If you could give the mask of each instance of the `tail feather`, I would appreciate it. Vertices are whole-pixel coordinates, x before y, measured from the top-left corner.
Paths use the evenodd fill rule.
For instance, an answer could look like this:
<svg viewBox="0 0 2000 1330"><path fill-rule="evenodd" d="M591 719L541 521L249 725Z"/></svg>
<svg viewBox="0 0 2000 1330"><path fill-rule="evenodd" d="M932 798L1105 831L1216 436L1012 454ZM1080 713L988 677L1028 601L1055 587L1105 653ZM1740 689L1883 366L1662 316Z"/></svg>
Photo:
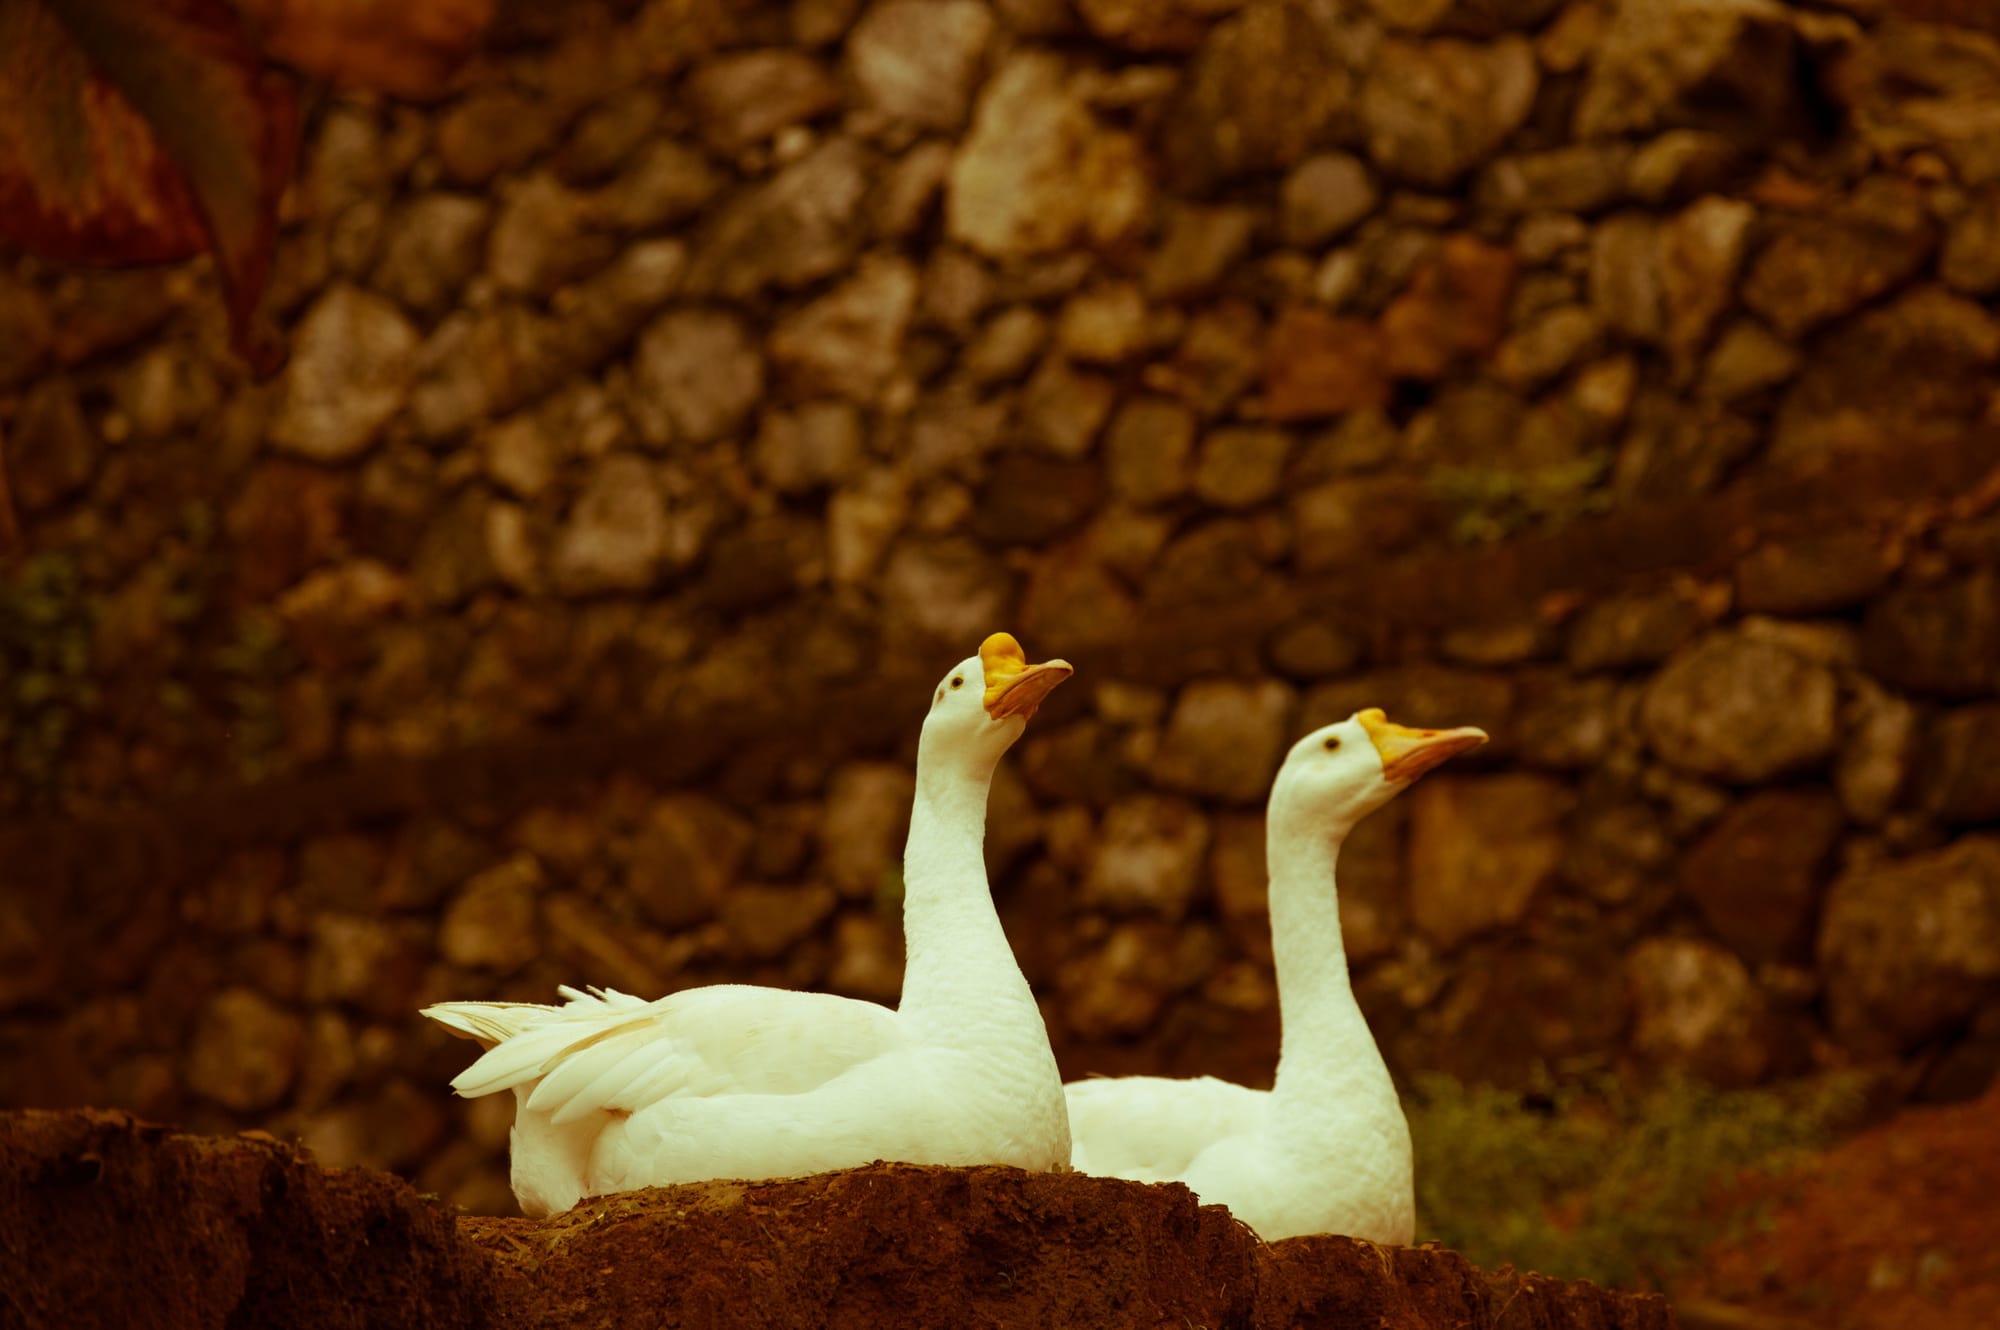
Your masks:
<svg viewBox="0 0 2000 1330"><path fill-rule="evenodd" d="M460 1036L474 1040L487 1050L533 1027L561 1008L541 1004L500 1002L450 1002L435 1004L423 1009L421 1014L439 1023Z"/></svg>

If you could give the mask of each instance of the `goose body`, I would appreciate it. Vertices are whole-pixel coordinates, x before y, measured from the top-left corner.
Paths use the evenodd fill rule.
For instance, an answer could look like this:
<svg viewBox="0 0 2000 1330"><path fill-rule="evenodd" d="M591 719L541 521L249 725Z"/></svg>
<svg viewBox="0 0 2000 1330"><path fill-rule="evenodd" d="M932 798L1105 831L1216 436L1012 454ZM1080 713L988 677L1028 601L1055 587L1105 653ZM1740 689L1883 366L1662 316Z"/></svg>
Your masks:
<svg viewBox="0 0 2000 1330"><path fill-rule="evenodd" d="M564 988L562 1005L463 1002L433 1005L423 1013L487 1049L452 1085L466 1097L513 1090L512 1183L524 1213L542 1215L567 1209L585 1196L702 1179L785 1177L886 1160L959 1165L1002 1163L1040 1171L1068 1167L1070 1146L1063 1094L1040 1012L1007 942L990 897L982 851L987 792L994 768L1047 692L1071 672L1063 661L1030 666L1011 637L998 633L938 683L923 729L905 867L906 976L898 1008L836 996L741 985L704 986L650 1001L609 990Z"/></svg>
<svg viewBox="0 0 2000 1330"><path fill-rule="evenodd" d="M1394 726L1372 709L1305 736L1291 749L1273 785L1267 820L1270 911L1282 1026L1280 1061L1272 1090L1256 1090L1211 1078L1124 1077L1082 1080L1065 1086L1073 1139L1072 1164L1080 1171L1150 1182L1183 1181L1206 1203L1222 1203L1266 1240L1331 1231L1385 1243L1407 1244L1414 1239L1414 1189L1407 1123L1392 1079L1352 992L1339 921L1334 871L1341 842L1356 823L1432 767L1486 738L1477 729L1426 731Z"/></svg>

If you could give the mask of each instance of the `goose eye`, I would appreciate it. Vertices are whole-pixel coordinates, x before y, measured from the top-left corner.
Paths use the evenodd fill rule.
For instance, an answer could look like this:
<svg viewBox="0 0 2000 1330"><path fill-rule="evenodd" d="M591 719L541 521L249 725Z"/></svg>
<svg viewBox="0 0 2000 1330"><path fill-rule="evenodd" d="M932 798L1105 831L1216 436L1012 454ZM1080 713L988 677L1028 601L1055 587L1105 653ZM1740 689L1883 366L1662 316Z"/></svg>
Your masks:
<svg viewBox="0 0 2000 1330"><path fill-rule="evenodd" d="M964 680L962 676L952 677L950 683L950 687L955 690L963 686Z"/></svg>
<svg viewBox="0 0 2000 1330"><path fill-rule="evenodd" d="M1337 751L1341 746L1341 741L1339 737L1335 736L1327 738L1324 742L1323 747L1328 751Z"/></svg>

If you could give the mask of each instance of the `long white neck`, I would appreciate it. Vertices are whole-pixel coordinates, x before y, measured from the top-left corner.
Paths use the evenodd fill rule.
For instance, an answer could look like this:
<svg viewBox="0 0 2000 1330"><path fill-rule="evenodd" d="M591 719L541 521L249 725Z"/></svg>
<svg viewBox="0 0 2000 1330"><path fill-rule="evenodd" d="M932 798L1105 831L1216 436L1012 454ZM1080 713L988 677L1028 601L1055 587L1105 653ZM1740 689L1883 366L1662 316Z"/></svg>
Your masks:
<svg viewBox="0 0 2000 1330"><path fill-rule="evenodd" d="M992 900L983 855L984 828L991 771L926 771L921 762L904 863L904 920L907 961L899 1011L929 1037L953 1043L974 1039L995 1018L1018 1013L1022 1005L1040 1015L1006 938Z"/></svg>
<svg viewBox="0 0 2000 1330"><path fill-rule="evenodd" d="M1334 872L1343 835L1285 834L1281 818L1272 817L1267 838L1270 916L1282 1022L1281 1056L1274 1091L1279 1120L1287 1130L1304 1130L1327 1123L1330 1117L1370 1104L1399 1114L1392 1082L1354 995L1344 949Z"/></svg>

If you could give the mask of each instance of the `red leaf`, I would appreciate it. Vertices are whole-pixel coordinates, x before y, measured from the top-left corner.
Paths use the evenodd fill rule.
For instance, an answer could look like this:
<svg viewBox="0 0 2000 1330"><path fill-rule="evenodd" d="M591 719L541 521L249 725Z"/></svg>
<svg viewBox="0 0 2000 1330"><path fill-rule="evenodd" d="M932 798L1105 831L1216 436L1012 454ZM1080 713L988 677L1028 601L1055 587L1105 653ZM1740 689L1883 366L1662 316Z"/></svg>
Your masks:
<svg viewBox="0 0 2000 1330"><path fill-rule="evenodd" d="M348 86L362 86L410 98L427 98L439 93L449 76L478 43L492 20L495 0L236 0L237 7L254 23L269 54L309 74Z"/></svg>
<svg viewBox="0 0 2000 1330"><path fill-rule="evenodd" d="M291 172L297 140L296 102L289 80L266 71L225 0L0 0L0 234L64 261L117 264L178 259L208 248L215 254L239 353L261 370L272 369L281 357L258 312L275 244L277 203Z"/></svg>

